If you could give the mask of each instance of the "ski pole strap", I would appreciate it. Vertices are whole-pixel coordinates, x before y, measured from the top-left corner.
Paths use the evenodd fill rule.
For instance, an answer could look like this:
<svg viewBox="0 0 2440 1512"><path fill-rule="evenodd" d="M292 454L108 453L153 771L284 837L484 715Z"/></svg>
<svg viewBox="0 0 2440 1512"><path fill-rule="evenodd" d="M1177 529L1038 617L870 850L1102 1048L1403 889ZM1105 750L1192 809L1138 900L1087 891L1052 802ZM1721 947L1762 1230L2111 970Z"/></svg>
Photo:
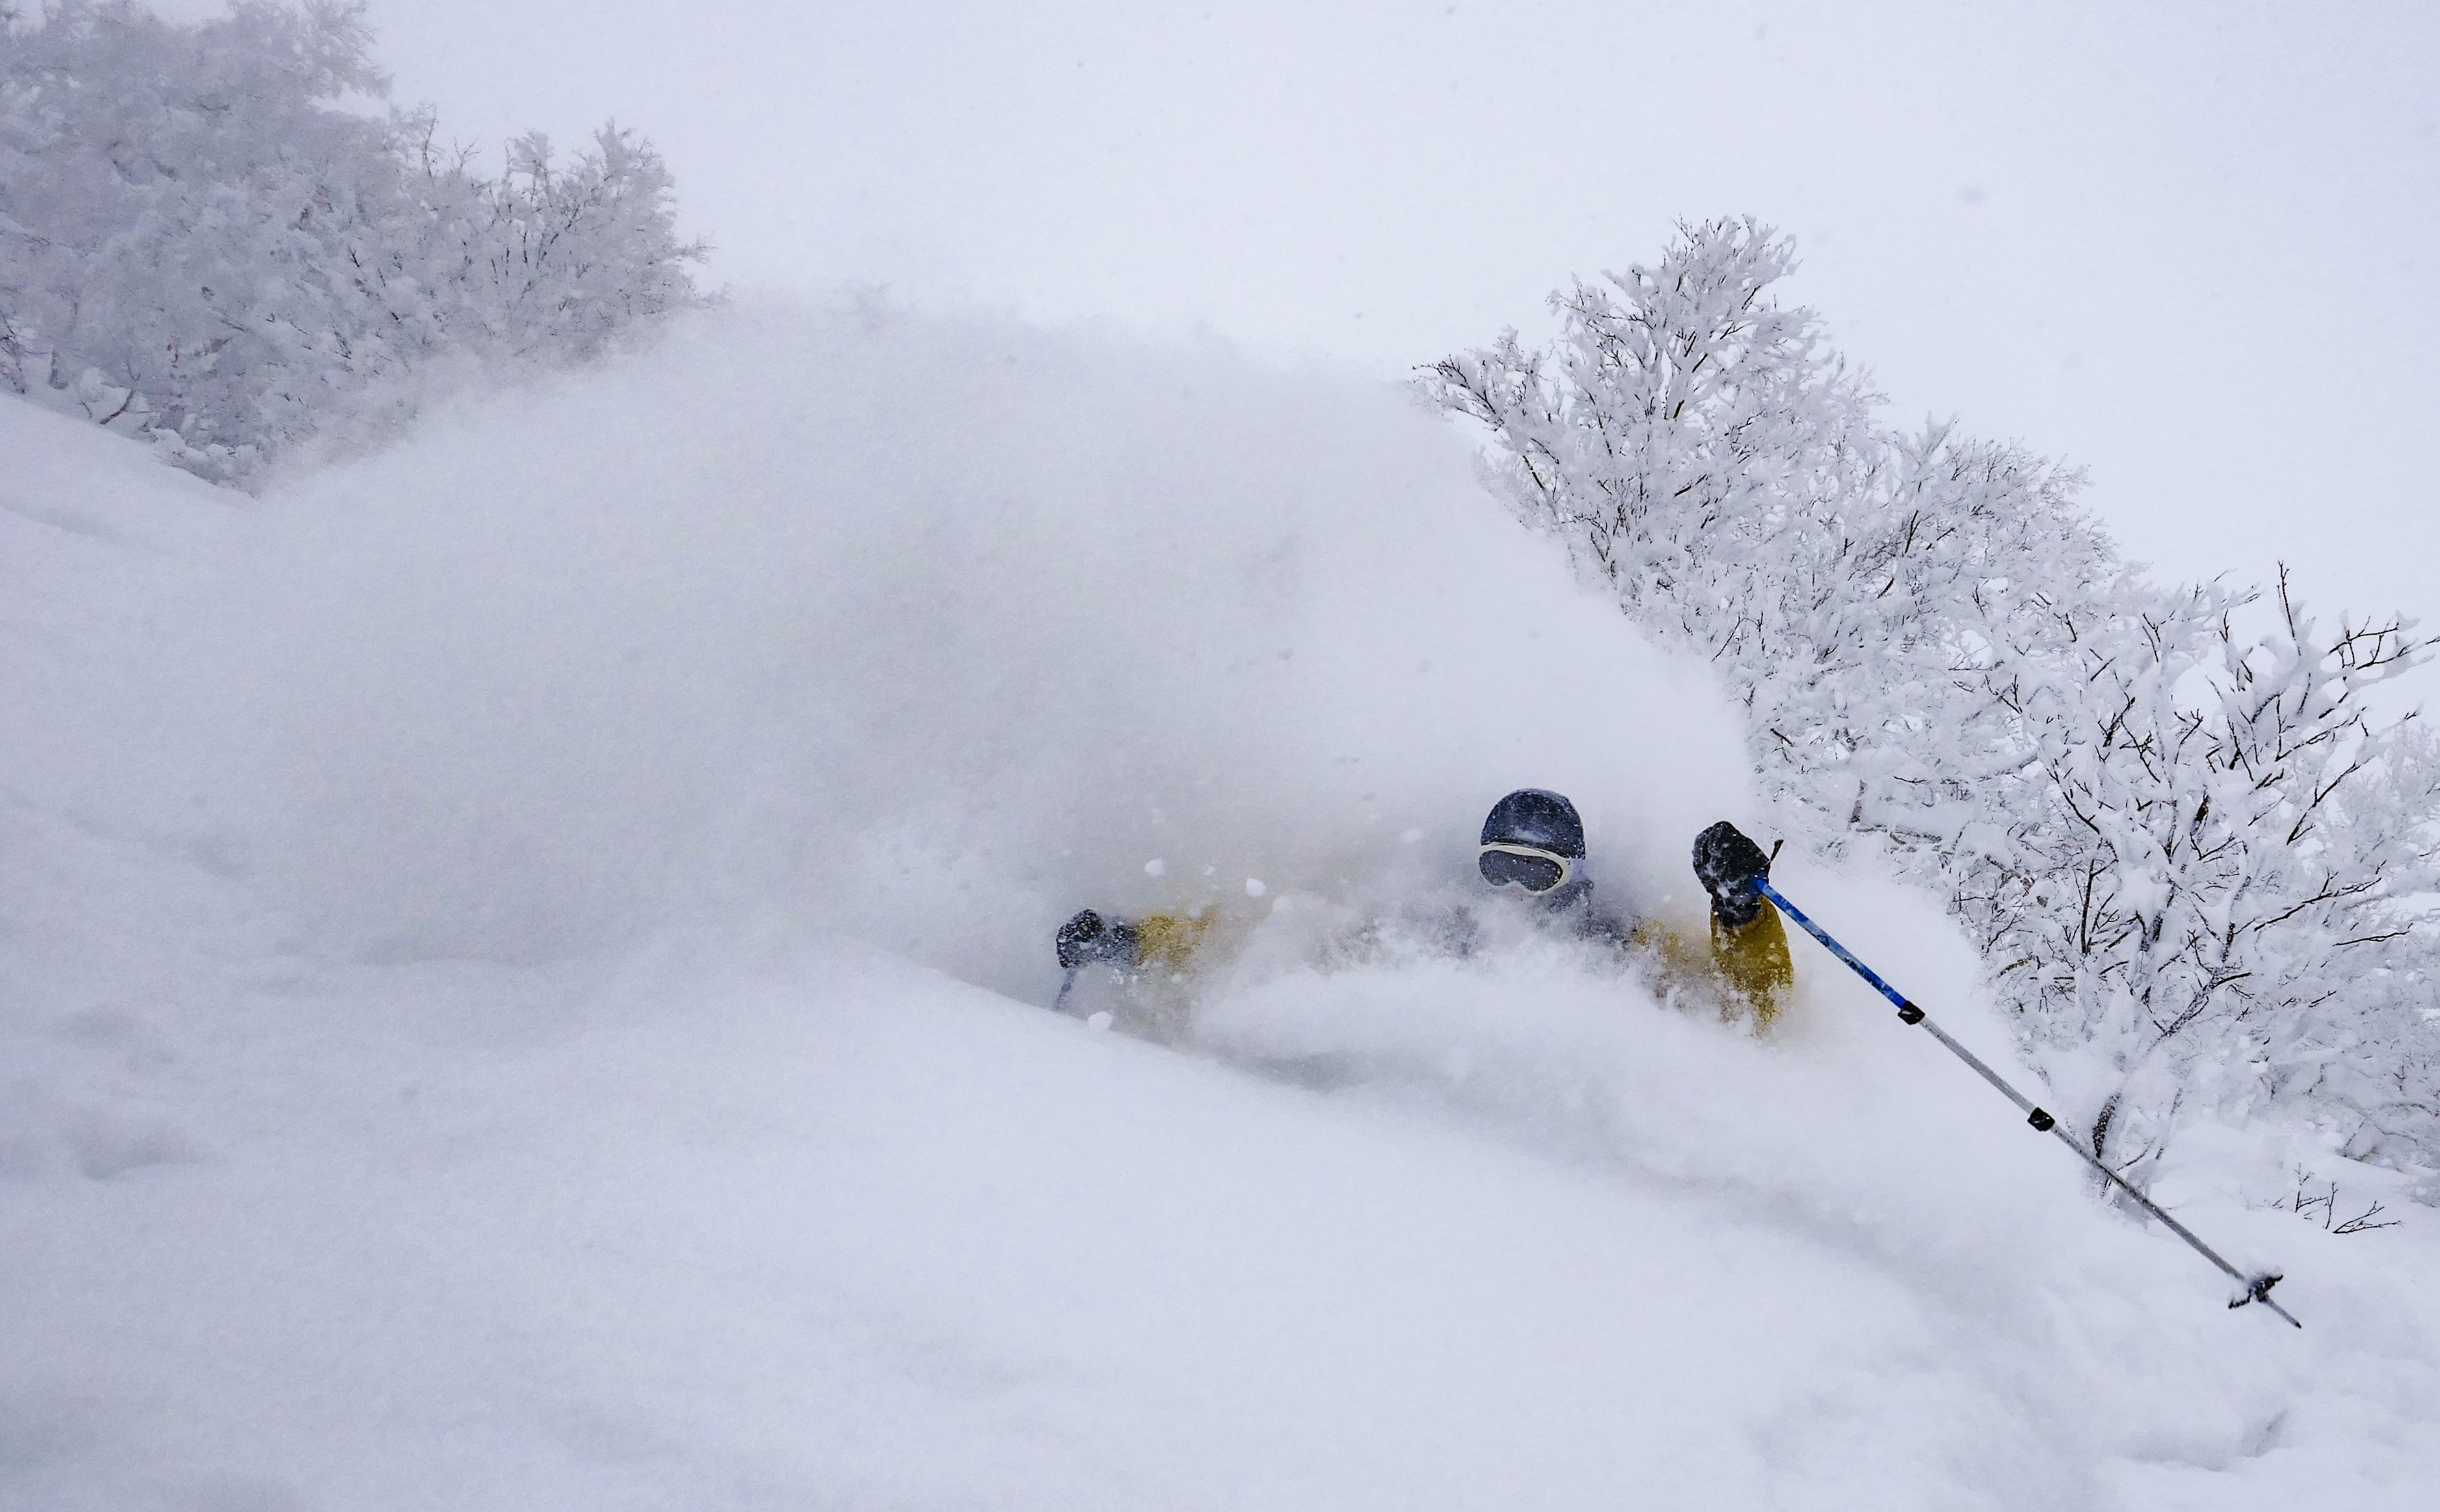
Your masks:
<svg viewBox="0 0 2440 1512"><path fill-rule="evenodd" d="M2250 1276L2239 1270L2079 1143L2046 1111L2033 1103L1980 1058L1929 1018L1926 1014L1785 897L1766 877L1756 883L1761 894L1893 1004L1903 1023L1927 1029L1938 1041L2027 1114L2027 1123L2037 1131L2049 1133L2245 1289L2229 1306L2234 1307L2257 1301L2300 1329L2302 1323L2268 1295L2270 1288L2282 1278L2276 1274Z"/></svg>

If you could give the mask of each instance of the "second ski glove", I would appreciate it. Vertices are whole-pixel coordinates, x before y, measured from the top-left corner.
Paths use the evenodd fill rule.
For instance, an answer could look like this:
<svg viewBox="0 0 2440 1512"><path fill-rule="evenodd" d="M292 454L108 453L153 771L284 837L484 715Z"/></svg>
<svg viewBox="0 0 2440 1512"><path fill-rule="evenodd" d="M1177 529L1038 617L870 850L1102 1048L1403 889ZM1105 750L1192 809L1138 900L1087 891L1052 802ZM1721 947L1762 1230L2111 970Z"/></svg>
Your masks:
<svg viewBox="0 0 2440 1512"><path fill-rule="evenodd" d="M1089 963L1107 963L1125 967L1136 964L1139 941L1136 927L1126 923L1107 924L1097 912L1088 909L1080 911L1060 927L1054 939L1061 968L1071 969Z"/></svg>
<svg viewBox="0 0 2440 1512"><path fill-rule="evenodd" d="M1694 870L1712 899L1713 910L1722 923L1741 928L1757 919L1768 905L1757 887L1768 875L1769 860L1760 847L1731 823L1724 820L1706 828L1695 839L1693 857Z"/></svg>

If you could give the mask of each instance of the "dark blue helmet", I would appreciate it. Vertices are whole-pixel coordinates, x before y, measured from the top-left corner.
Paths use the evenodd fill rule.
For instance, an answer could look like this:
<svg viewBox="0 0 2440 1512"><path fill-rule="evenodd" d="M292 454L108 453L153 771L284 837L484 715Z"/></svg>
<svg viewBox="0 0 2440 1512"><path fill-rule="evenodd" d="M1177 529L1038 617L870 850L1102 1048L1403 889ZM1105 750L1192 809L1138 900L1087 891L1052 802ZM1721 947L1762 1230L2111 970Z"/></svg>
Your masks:
<svg viewBox="0 0 2440 1512"><path fill-rule="evenodd" d="M1483 825L1480 843L1526 845L1579 860L1586 856L1583 823L1572 802L1562 795L1537 788L1511 792L1493 806Z"/></svg>

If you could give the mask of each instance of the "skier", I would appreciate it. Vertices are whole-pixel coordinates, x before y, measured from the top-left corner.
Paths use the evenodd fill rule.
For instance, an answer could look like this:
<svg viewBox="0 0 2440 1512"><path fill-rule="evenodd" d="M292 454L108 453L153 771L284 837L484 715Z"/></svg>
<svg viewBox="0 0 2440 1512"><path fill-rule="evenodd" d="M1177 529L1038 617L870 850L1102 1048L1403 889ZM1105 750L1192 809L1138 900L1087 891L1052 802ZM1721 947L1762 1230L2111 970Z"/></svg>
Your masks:
<svg viewBox="0 0 2440 1512"><path fill-rule="evenodd" d="M1697 943L1654 921L1634 922L1595 900L1580 816L1568 798L1546 790L1522 788L1496 802L1482 826L1476 865L1482 881L1503 893L1523 894L1542 926L1603 943L1654 964L1662 989L1709 984L1750 1009L1758 1027L1769 1028L1793 985L1793 969L1781 919L1758 890L1768 872L1769 859L1754 842L1726 820L1708 827L1694 842L1694 869L1711 899L1709 940ZM1209 943L1212 914L1160 913L1139 921L1108 920L1087 908L1061 926L1055 941L1059 964L1071 973L1085 965L1103 963L1132 976L1181 977L1191 972Z"/></svg>

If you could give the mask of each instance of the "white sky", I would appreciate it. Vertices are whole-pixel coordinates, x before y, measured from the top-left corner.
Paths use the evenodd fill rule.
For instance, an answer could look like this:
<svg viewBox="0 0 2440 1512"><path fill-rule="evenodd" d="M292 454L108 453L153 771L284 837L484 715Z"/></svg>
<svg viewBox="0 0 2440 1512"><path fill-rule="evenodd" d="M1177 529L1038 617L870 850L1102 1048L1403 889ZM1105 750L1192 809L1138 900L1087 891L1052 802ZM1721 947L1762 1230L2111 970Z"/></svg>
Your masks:
<svg viewBox="0 0 2440 1512"><path fill-rule="evenodd" d="M2176 577L2295 564L2307 595L2329 606L2406 607L2440 630L2435 485L2420 456L2439 408L2432 232L2440 215L2440 9L2425 3L2152 4L1408 3L1393 0L1186 4L570 0L372 0L398 99L437 102L446 135L491 145L531 125L571 141L606 116L643 129L673 163L689 224L719 243L711 277L739 288L873 282L925 303L974 299L1050 317L1103 316L1156 333L1208 328L1264 351L1334 357L1386 375L1542 317L1541 297L1569 278L1655 257L1675 219L1752 212L1797 235L1806 264L1792 285L1910 417L1935 410L2090 467L2095 503L2133 553Z"/></svg>

